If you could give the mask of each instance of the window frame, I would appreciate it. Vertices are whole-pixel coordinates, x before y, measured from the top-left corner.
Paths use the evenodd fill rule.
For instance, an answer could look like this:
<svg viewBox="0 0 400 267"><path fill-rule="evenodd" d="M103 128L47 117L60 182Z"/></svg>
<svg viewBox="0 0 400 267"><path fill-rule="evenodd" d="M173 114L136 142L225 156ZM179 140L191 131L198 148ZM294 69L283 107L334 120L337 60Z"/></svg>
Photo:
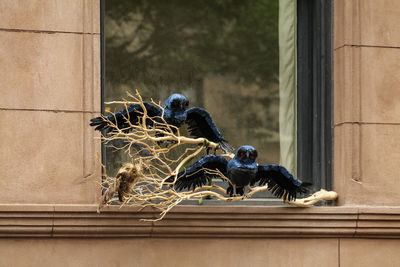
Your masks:
<svg viewBox="0 0 400 267"><path fill-rule="evenodd" d="M297 0L297 7L297 94L298 106L297 112L298 174L305 181L313 183L313 189L316 190L323 188L331 190L333 173L332 165L333 153L333 130L332 121L333 109L333 89L332 47L333 33L332 26L333 4L332 0Z"/></svg>
<svg viewBox="0 0 400 267"><path fill-rule="evenodd" d="M333 172L332 166L333 152L333 129L332 125L333 105L333 85L332 48L333 32L332 28L333 6L333 0L297 0L297 108L297 176L302 178L302 180L313 184L312 192L323 188L331 191ZM104 103L105 97L105 34L104 30L105 0L100 0L100 25L101 91L101 112L105 115L105 107ZM101 154L102 163L105 164L105 147L102 143ZM267 199L268 205L276 205L279 203L274 199ZM251 202L245 204L251 205Z"/></svg>
<svg viewBox="0 0 400 267"><path fill-rule="evenodd" d="M101 111L102 115L105 115L105 103L104 105L105 99L105 62L106 58L105 53L105 19L104 21L105 15L105 0L100 0L100 82L101 90L100 94L101 102ZM103 166L105 166L106 160L106 151L105 146L102 142L101 147L101 162ZM102 176L104 176L104 168L102 168Z"/></svg>

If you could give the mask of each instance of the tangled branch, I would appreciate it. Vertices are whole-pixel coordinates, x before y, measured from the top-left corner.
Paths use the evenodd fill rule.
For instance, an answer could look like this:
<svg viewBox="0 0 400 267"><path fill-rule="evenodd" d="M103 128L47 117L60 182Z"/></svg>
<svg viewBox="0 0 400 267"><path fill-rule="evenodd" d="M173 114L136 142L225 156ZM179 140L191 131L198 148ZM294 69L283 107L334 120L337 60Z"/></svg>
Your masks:
<svg viewBox="0 0 400 267"><path fill-rule="evenodd" d="M250 197L256 193L268 190L268 185L250 188L248 192L244 197L240 196L229 197L225 189L215 184L199 187L192 191L178 192L174 187L178 173L194 159L211 147L215 152L219 152L219 144L211 142L204 138L189 138L181 135L180 130L176 127L167 123L162 117L149 117L145 106L139 93L137 91L135 96L129 95L131 101L113 101L105 104L123 104L126 110L130 104L139 104L143 110L142 116L137 124L131 124L129 115L125 118L127 127L120 129L117 124L103 117L111 130L105 135L101 137L103 143L117 150L125 151L132 162L125 163L118 171L115 177L109 176L105 173L103 183L104 192L98 207L99 213L102 206L114 202L119 202L120 206L133 205L142 208L150 206L160 211L160 216L155 221L162 220L169 211L184 200L205 198L204 197L211 196L226 202L243 200ZM329 200L337 198L331 192L325 193L321 191L308 198L289 202L284 199L286 203L297 206L310 206L320 200ZM206 170L208 172L219 176L226 181L230 182L220 171ZM116 141L123 142L123 146L116 147L112 144ZM160 104L151 100L152 104L164 110ZM222 154L222 156L232 158L233 154Z"/></svg>

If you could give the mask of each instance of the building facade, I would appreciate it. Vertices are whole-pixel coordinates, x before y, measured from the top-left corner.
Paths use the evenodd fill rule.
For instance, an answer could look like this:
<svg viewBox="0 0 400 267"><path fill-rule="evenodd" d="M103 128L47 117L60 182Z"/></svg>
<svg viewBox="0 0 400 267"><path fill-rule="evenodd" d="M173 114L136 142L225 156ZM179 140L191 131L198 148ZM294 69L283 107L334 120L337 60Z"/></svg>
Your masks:
<svg viewBox="0 0 400 267"><path fill-rule="evenodd" d="M161 222L143 223L138 218L155 218L157 211L148 209L139 214L134 208L107 207L98 215L96 209L101 193L101 145L97 134L89 126L89 119L101 113L100 2L96 0L1 0L0 5L0 73L1 79L0 116L0 168L1 172L0 217L0 266L246 266L400 266L400 182L398 175L400 168L400 91L397 87L400 74L400 33L398 29L400 2L393 0L334 0L334 41L333 45L334 65L334 109L333 186L340 196L334 206L302 209L289 207L184 206L176 207Z"/></svg>

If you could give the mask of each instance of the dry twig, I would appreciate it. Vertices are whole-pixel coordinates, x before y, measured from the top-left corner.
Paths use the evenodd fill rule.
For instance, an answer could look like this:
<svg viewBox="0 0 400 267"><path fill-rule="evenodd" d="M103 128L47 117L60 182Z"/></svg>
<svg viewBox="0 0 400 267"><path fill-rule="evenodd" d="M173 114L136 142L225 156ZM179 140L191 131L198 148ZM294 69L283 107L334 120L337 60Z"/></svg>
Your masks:
<svg viewBox="0 0 400 267"><path fill-rule="evenodd" d="M103 185L106 190L102 197L98 209L98 213L102 206L114 201L120 201L121 205L133 205L143 208L150 206L159 210L160 214L159 218L150 221L161 220L175 206L185 200L202 198L208 196L212 196L222 201L236 201L250 197L256 193L268 190L268 185L251 188L245 197L228 197L225 190L217 185L203 186L192 191L182 192L176 191L173 186L176 181L178 173L193 159L208 148L218 150L219 144L211 142L204 138L190 138L180 135L180 131L177 127L170 125L162 118L152 118L148 116L140 94L137 91L135 96L129 95L132 101L113 101L105 104L123 104L126 108L132 104L139 104L144 111L139 123L134 125L126 118L129 127L121 129L105 117L104 118L112 130L106 136L101 137L104 143L109 144L116 140L123 140L125 145L119 148L115 147L116 150L124 150L129 156L131 161L120 168L114 179L106 174ZM336 199L335 192L320 191L308 198L289 202L288 204L305 207L310 206L320 200ZM141 151L135 151L134 146L147 151L146 156L140 156ZM167 182L167 177L175 177L173 182ZM160 104L150 100L153 105L162 108ZM226 157L233 158L232 154L222 154ZM222 173L218 173L221 178L227 180ZM216 172L209 169L208 172ZM113 196L117 194L118 198Z"/></svg>

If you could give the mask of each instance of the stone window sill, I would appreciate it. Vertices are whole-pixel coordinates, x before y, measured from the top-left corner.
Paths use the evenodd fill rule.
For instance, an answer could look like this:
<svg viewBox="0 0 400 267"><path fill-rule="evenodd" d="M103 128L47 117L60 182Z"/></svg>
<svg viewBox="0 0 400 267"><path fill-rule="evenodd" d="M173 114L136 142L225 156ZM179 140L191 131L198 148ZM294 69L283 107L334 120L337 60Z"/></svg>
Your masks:
<svg viewBox="0 0 400 267"><path fill-rule="evenodd" d="M106 207L102 213L97 214L95 205L0 205L0 237L7 237L227 237L231 238L242 237L302 237L306 238L325 237L355 237L378 238L400 238L400 207L316 207L308 208L278 207L254 207L238 206L230 207L180 206L173 209L162 221L154 222L140 222L139 218L156 218L158 214L155 210L148 209L139 213L133 208Z"/></svg>

